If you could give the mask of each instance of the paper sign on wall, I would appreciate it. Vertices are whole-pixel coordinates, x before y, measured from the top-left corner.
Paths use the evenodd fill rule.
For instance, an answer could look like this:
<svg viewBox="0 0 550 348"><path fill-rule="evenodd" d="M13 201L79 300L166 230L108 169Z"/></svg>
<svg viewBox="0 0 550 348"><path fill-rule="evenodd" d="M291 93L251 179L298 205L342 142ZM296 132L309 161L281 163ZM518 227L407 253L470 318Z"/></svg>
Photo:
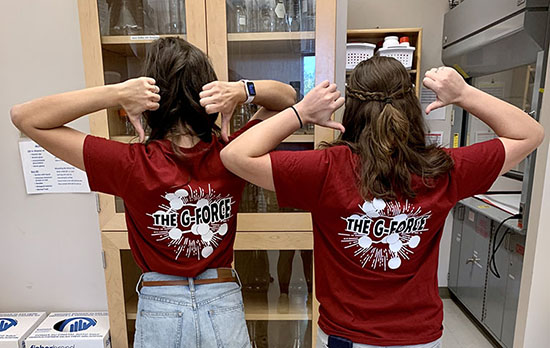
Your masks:
<svg viewBox="0 0 550 348"><path fill-rule="evenodd" d="M434 132L426 133L425 138L426 136L426 144L436 144L439 146L443 146L443 136L444 132L442 131L436 131L438 132Z"/></svg>
<svg viewBox="0 0 550 348"><path fill-rule="evenodd" d="M420 101L424 117L428 120L445 120L445 114L446 109L445 107L433 110L427 115L425 111L428 105L437 100L436 93L431 90L422 86L420 97Z"/></svg>
<svg viewBox="0 0 550 348"><path fill-rule="evenodd" d="M24 140L19 142L20 153L23 169L26 187L28 194L51 193L86 193L90 192L87 177L85 172L65 162L54 156L32 140Z"/></svg>

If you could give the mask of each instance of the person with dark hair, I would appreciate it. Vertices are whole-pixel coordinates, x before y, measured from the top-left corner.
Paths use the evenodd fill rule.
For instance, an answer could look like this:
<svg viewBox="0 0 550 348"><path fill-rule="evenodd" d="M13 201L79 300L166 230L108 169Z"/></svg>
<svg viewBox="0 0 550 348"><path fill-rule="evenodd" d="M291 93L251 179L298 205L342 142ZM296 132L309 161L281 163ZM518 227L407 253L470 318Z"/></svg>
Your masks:
<svg viewBox="0 0 550 348"><path fill-rule="evenodd" d="M57 157L85 171L92 190L119 196L123 199L130 246L134 259L144 273L137 286L139 297L134 346L139 347L249 347L250 343L244 316L240 282L236 273L231 267L236 228L236 217L245 182L225 169L220 160L220 151L228 143L263 119L295 103L295 91L291 86L275 81L219 82L206 54L180 38L164 38L153 42L148 48L143 77L128 80L122 83L74 91L41 98L13 107L10 112L13 123L24 133ZM65 126L75 119L102 109L123 106L139 135L142 143L126 144L85 134ZM233 135L227 137L227 126L235 105L252 101L262 106L249 123ZM151 133L147 141L140 121L143 111ZM222 130L215 124L219 112L223 114ZM201 97L209 103L201 106Z"/></svg>
<svg viewBox="0 0 550 348"><path fill-rule="evenodd" d="M426 112L451 104L457 104L490 126L500 138L456 149L444 149L434 145L426 145L424 119L408 73L398 60L376 56L359 64L349 77L346 99L342 98L335 85L325 81L318 85L297 104L249 130L222 150L221 159L229 170L256 185L276 192L280 206L289 206L311 211L313 224L316 295L320 303L317 347L412 347L435 348L441 345L443 310L438 291L437 273L439 244L445 220L450 210L459 200L488 190L497 177L515 166L542 142L544 131L537 122L521 110L468 85L454 69L445 67L429 70L422 83L437 94L437 100L428 106ZM317 150L299 152L271 151L284 139L305 124L311 123L345 131L336 141ZM329 117L346 102L342 125Z"/></svg>

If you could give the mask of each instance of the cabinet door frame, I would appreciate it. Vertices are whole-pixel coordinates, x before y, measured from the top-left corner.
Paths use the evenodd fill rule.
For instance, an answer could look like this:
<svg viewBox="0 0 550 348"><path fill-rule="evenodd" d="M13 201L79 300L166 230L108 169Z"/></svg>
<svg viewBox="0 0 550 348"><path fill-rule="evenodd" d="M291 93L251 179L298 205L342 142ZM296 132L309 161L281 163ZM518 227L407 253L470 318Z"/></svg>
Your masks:
<svg viewBox="0 0 550 348"><path fill-rule="evenodd" d="M337 46L336 28L337 24L337 14L342 5L337 3L337 0L316 0L315 56L316 61L315 80L316 84L326 80L335 81L337 72L336 62ZM207 22L208 52L219 80L228 80L228 43L226 0L208 0L206 4ZM257 230L270 231L312 231L311 217L309 213L255 213L245 214L239 213L237 231L253 231ZM331 142L335 137L335 131L327 128L315 126L314 141L315 147L324 141ZM258 34L265 36L267 33L250 33L250 36Z"/></svg>

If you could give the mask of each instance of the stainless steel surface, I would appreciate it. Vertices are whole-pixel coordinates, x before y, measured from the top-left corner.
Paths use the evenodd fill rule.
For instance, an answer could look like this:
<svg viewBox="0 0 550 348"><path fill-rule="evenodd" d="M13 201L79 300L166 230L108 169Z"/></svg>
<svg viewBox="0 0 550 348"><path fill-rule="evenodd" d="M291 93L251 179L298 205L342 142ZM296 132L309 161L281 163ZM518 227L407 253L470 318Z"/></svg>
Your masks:
<svg viewBox="0 0 550 348"><path fill-rule="evenodd" d="M504 308L502 328L502 337L501 341L505 344L507 348L512 348L519 297L523 260L523 255L522 253L525 246L525 236L515 234L510 237L510 244L508 249L509 261L508 273L506 275L507 280L506 289L506 299L504 304Z"/></svg>
<svg viewBox="0 0 550 348"><path fill-rule="evenodd" d="M527 3L522 4L518 6L517 0L468 0L446 13L444 17L443 38L447 37L447 42L443 42L443 48L466 36L476 32L484 28L488 25L519 11L526 9ZM548 1L538 1L546 4L548 7ZM534 4L530 4L530 9Z"/></svg>
<svg viewBox="0 0 550 348"><path fill-rule="evenodd" d="M463 225L459 262L457 289L457 295L463 303L478 320L482 320L482 314L486 273L486 268L488 256L490 221L487 217L467 208Z"/></svg>
<svg viewBox="0 0 550 348"><path fill-rule="evenodd" d="M489 329L497 338L501 339L502 331L502 325L504 309L504 304L506 296L506 282L508 273L509 255L503 246L501 247L495 256L495 262L501 277L499 279L490 272L487 275L487 281L486 298L483 322L484 322ZM503 235L505 228L501 228L499 232L499 236ZM495 225L491 234L494 234L496 226ZM509 239L509 235L505 238Z"/></svg>
<svg viewBox="0 0 550 348"><path fill-rule="evenodd" d="M491 25L487 22L488 26L483 30L469 36L465 36L460 41L444 45L442 53L442 59L445 64L451 66L459 65L469 76L480 76L522 65L534 63L538 52L543 49L546 30L548 11L537 11L525 11L503 21ZM467 26L469 18L463 18L463 25Z"/></svg>
<svg viewBox="0 0 550 348"><path fill-rule="evenodd" d="M470 209L483 215L495 221L499 222L511 216L510 214L505 212L482 201L473 197L471 197L460 201L461 204L463 204ZM520 234L524 234L521 228L517 226L517 220L509 220L504 223L504 226L511 229L516 233Z"/></svg>
<svg viewBox="0 0 550 348"><path fill-rule="evenodd" d="M512 348L513 339L519 294L525 236L518 233L517 227L509 229L506 222L501 228L498 239L508 230L505 240L496 254L496 262L501 278L497 278L488 271L488 263L490 256L490 241L489 234L493 235L497 227L503 219L509 215L495 208L486 208L483 202L473 198L469 198L459 202L453 211L453 232L449 273L449 289L477 320L503 347Z"/></svg>
<svg viewBox="0 0 550 348"><path fill-rule="evenodd" d="M465 206L459 203L453 210L453 223L451 243L450 258L449 266L448 285L449 289L456 295L457 290L458 274L460 266L460 255L462 235L463 224L465 213Z"/></svg>

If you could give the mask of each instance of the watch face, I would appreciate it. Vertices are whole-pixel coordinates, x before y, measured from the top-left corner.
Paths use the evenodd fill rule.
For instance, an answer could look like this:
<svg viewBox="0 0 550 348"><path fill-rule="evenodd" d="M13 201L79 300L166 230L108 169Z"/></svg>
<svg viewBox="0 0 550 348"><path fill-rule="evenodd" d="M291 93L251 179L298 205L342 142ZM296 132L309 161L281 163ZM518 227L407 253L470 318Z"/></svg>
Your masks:
<svg viewBox="0 0 550 348"><path fill-rule="evenodd" d="M246 85L248 92L249 95L251 96L255 96L256 94L255 87L253 82L247 82Z"/></svg>

